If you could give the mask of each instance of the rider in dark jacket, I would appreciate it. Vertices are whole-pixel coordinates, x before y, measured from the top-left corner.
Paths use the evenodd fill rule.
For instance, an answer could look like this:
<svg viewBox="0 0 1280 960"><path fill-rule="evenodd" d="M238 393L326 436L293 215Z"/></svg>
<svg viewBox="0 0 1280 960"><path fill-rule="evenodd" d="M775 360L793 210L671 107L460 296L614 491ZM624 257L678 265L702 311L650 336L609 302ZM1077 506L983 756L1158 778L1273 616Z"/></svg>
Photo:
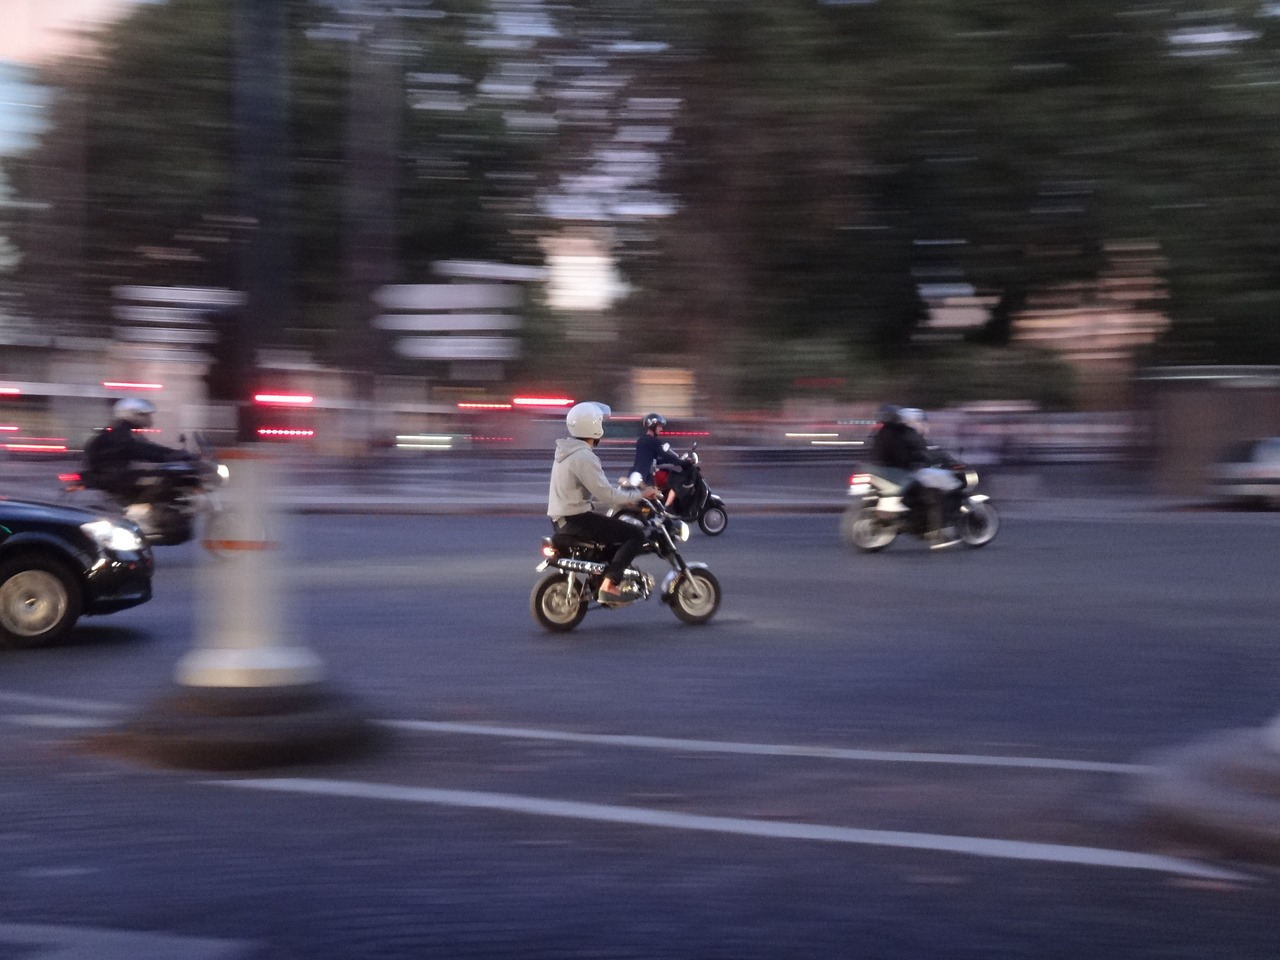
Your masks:
<svg viewBox="0 0 1280 960"><path fill-rule="evenodd" d="M682 505L688 492L684 458L671 450L670 444L659 438L667 423L665 416L657 413L649 413L643 419L642 423L645 433L638 438L635 447L635 456L631 472L633 483L638 477L639 483L652 484L655 465L662 465L667 467L671 475L666 505L670 506L673 500L678 499Z"/></svg>
<svg viewBox="0 0 1280 960"><path fill-rule="evenodd" d="M901 419L899 408L888 406L882 409L880 419L881 425L872 438L872 459L879 465L903 472L902 481L909 480L906 475L932 464L933 460L923 435L911 425Z"/></svg>
<svg viewBox="0 0 1280 960"><path fill-rule="evenodd" d="M948 460L940 451L930 447L916 423L923 425L924 413L918 409L887 406L881 409L879 428L871 440L872 460L880 465L883 474L902 488L902 503L913 510L920 510L925 520L925 535L943 546L955 541L954 532L950 528L960 505L955 493L962 483L943 470L934 469Z"/></svg>
<svg viewBox="0 0 1280 960"><path fill-rule="evenodd" d="M150 401L139 398L126 398L113 405L113 422L93 437L85 447L83 477L86 485L106 492L130 502L136 502L139 494L138 479L147 464L181 461L189 458L187 452L157 444L140 436L134 431L151 427L156 409Z"/></svg>

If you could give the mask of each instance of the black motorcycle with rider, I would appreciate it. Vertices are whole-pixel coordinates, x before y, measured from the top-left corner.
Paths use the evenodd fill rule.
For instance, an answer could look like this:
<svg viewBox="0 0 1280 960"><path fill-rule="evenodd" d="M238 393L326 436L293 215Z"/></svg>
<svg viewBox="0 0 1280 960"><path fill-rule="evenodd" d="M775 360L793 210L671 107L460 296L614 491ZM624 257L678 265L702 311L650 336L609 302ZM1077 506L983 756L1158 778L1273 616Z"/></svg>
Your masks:
<svg viewBox="0 0 1280 960"><path fill-rule="evenodd" d="M562 632L576 628L592 604L618 609L657 593L679 619L692 625L711 620L720 603L720 584L704 564L685 562L678 546L689 537L688 524L668 512L657 489L648 484L635 488L611 485L594 450L604 432L603 421L610 411L606 405L588 401L574 405L565 417L569 436L557 441L550 481L547 512L555 531L542 542L543 559L536 569L544 574L531 591L530 604L534 619L547 630ZM648 554L658 555L672 567L659 588L652 576L632 565L637 557Z"/></svg>
<svg viewBox="0 0 1280 960"><path fill-rule="evenodd" d="M148 543L157 546L177 545L193 538L198 516L211 520L220 510L214 491L225 478L226 470L216 462L212 449L197 436L197 451L164 446L139 435L143 431L152 430L157 409L152 402L143 398L126 398L114 403L112 421L86 443L80 473L64 477L64 491L99 490L117 506L124 517L137 523Z"/></svg>
<svg viewBox="0 0 1280 960"><path fill-rule="evenodd" d="M688 454L679 454L661 437L667 426L667 419L659 413L648 413L642 420L643 434L636 440L634 461L628 478L631 485L652 484L660 490L667 510L684 521L697 524L706 535L716 536L724 532L728 522L727 509L722 499L711 490L702 473L696 441Z"/></svg>

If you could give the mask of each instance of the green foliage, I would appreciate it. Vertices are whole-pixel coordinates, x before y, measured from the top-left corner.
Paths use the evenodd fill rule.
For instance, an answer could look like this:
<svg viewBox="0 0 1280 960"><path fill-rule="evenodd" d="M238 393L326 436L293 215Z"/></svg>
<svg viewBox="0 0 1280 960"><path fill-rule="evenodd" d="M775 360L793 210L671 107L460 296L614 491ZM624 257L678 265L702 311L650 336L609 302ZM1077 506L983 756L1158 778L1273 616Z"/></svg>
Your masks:
<svg viewBox="0 0 1280 960"><path fill-rule="evenodd" d="M108 319L112 286L136 283L237 287L240 251L247 238L237 166L233 3L226 0L171 0L142 5L103 33L96 57L57 65L43 78L56 92L52 129L38 149L8 163L22 197L52 204L46 217L31 217L21 238L30 254L24 266L29 289L46 288L34 307L42 315ZM459 0L435 5L441 16L396 18L393 43L356 46L354 25L325 5L297 0L278 0L287 4L287 129L279 132L287 151L286 194L273 199L282 209L292 313L283 324L282 335L336 355L368 322L368 303L352 303L349 260L355 222L371 214L351 177L366 173L352 149L352 64L357 56L387 57L378 88L364 94L390 104L394 157L387 189L394 281L426 281L430 262L450 256L532 261L538 257L527 186L540 162L542 144L507 132L497 109L478 103L456 113L411 109L409 76L450 71L461 79L465 101L485 71L485 56L464 38L477 24L475 3ZM51 187L48 172L60 170L62 178L85 175L82 196ZM79 248L76 264L58 257L45 236ZM78 264L82 271L73 284L65 281ZM74 290L84 294L81 303L68 302Z"/></svg>
<svg viewBox="0 0 1280 960"><path fill-rule="evenodd" d="M921 314L914 300L916 282L966 282L1001 302L984 341L1006 343L1009 317L1031 292L1098 274L1104 242L1155 239L1169 264L1169 311L1176 325L1196 324L1196 341L1216 359L1244 359L1254 350L1276 357L1275 295L1280 259L1274 228L1280 203L1279 19L1255 4L1146 3L1105 0L947 3L931 0L824 5L803 0L744 0L734 3L672 1L665 36L678 51L667 74L688 100L669 185L683 203L665 240L677 268L667 272L675 296L688 292L679 270L688 255L690 233L732 235L733 243L703 246L720 260L693 272L742 276L747 291L721 302L719 312L777 337L841 329L850 340L879 344L901 357ZM1240 39L1214 46L1210 32L1236 30Z"/></svg>
<svg viewBox="0 0 1280 960"><path fill-rule="evenodd" d="M974 401L999 400L1029 400L1046 410L1068 410L1075 405L1076 380L1071 368L1055 355L1043 350L1023 348L997 348L959 344L926 348L904 360L886 363L868 351L831 339L797 339L778 342L762 338L742 337L732 357L738 373L736 403L746 407L773 407L788 399L807 395L847 402L879 403L891 397L909 398L912 404L934 408Z"/></svg>
<svg viewBox="0 0 1280 960"><path fill-rule="evenodd" d="M751 398L778 398L799 377L843 377L846 395L888 376L917 376L941 401L995 393L1063 404L1069 381L1045 356L1007 350L1013 316L1037 291L1098 276L1106 243L1154 240L1164 260L1172 331L1150 357L1280 363L1280 97L1280 19L1258 3L1124 0L900 0L839 4L808 0L572 0L547 6L560 32L519 54L532 82L527 112L556 122L516 132L498 100L479 94L497 56L473 39L493 35L482 0L442 0L430 9L403 5L357 48L380 51L381 65L354 58L350 23L330 3L286 2L289 26L289 162L286 210L295 339L336 352L367 324L352 288L353 254L367 239L362 216L383 217L399 282L425 279L431 261L461 256L538 263L538 239L548 228L537 201L563 177L586 170L611 133L606 110L571 110L556 96L558 72L607 63L582 89L680 101L675 130L662 146L663 190L677 201L675 216L620 224L622 267L638 291L627 309L666 322L665 343L691 352L712 382ZM52 129L39 150L8 166L18 197L53 202L10 235L24 253L19 276L46 295L44 315L107 315L108 290L114 284L146 282L233 285L245 226L237 220L231 1L170 0L142 6L106 33L100 58L61 67L47 79L59 90ZM920 286L965 283L997 304L977 342L940 353L913 337L924 314ZM395 163L382 181L359 165L352 125L363 70L377 68L393 111ZM531 323L529 370L553 368L566 345L549 317ZM414 109L440 75L453 78L461 110ZM83 222L50 170L85 172ZM609 52L618 39L659 41L666 52L626 55ZM70 226L83 232L74 257L50 238ZM740 369L724 370L725 342L739 342ZM362 173L371 203L352 202ZM67 307L74 290L84 290L91 304Z"/></svg>

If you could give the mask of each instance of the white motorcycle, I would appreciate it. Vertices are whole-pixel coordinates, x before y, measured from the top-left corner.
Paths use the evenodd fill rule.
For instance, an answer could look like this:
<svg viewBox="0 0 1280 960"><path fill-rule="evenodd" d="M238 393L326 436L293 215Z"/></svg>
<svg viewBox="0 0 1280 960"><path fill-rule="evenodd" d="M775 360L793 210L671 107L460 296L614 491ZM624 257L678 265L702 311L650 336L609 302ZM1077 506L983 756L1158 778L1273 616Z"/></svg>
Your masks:
<svg viewBox="0 0 1280 960"><path fill-rule="evenodd" d="M853 500L840 518L840 531L845 542L865 552L875 552L886 548L902 533L912 534L925 539L936 537L937 529L923 509L904 503L904 486L880 473L874 465L862 464L861 469L849 478L848 494ZM991 542L999 530L999 514L987 495L976 491L979 480L977 472L958 461L948 460L938 469L949 471L960 483L952 490L942 494L943 524L953 527L958 540L969 547L981 547ZM938 541L934 545L945 545L946 541Z"/></svg>

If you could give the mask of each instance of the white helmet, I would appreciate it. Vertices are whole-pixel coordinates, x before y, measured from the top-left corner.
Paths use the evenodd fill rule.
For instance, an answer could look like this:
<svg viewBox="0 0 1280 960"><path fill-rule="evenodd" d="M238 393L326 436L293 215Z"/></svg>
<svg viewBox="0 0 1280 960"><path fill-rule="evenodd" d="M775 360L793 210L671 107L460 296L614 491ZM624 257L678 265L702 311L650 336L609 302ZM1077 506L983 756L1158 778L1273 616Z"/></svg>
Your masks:
<svg viewBox="0 0 1280 960"><path fill-rule="evenodd" d="M916 408L905 407L899 409L898 414L901 421L911 427L918 431L923 429L926 419L926 415L922 409Z"/></svg>
<svg viewBox="0 0 1280 960"><path fill-rule="evenodd" d="M157 413L157 408L151 401L141 398L126 398L116 402L113 407L113 417L118 420L125 420L135 426L150 426L151 418Z"/></svg>
<svg viewBox="0 0 1280 960"><path fill-rule="evenodd" d="M582 439L600 439L604 434L603 419L611 413L611 409L608 405L592 401L586 401L573 406L566 415L566 423L571 436Z"/></svg>

